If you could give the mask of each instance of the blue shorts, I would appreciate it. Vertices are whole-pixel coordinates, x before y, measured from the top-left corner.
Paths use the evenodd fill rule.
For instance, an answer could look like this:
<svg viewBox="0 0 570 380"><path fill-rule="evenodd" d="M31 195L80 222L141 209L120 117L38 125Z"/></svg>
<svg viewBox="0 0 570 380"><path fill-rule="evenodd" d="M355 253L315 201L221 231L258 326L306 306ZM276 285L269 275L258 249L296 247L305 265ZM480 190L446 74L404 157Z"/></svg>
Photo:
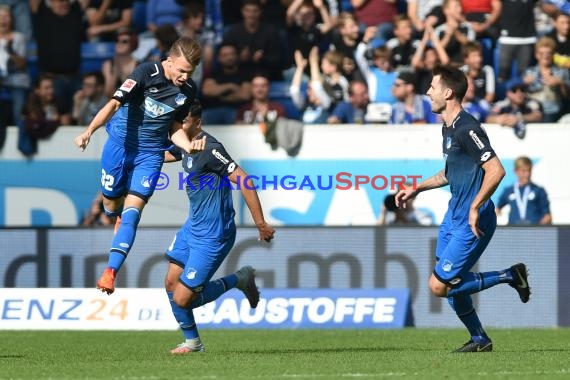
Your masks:
<svg viewBox="0 0 570 380"><path fill-rule="evenodd" d="M234 245L236 235L235 228L228 238L222 240L218 239L205 240L205 239L198 240L191 238L189 231L185 224L177 233L167 251L166 256L169 261L184 268L184 270L180 277L180 281L187 287L196 293L201 292L225 259Z"/></svg>
<svg viewBox="0 0 570 380"><path fill-rule="evenodd" d="M496 217L494 214L480 219L479 226L484 235L477 239L471 230L467 222L460 226L451 226L451 223L445 219L440 227L436 251L436 257L437 261L434 270L434 275L440 281L452 287L458 285L465 274L468 273L479 259L489 243L496 229Z"/></svg>
<svg viewBox="0 0 570 380"><path fill-rule="evenodd" d="M154 191L158 174L162 167L164 159L164 152L142 152L134 150L128 150L123 147L118 145L109 138L104 146L101 159L102 172L101 183L101 189L104 196L108 198L118 198L129 193L136 195L147 201L152 195Z"/></svg>

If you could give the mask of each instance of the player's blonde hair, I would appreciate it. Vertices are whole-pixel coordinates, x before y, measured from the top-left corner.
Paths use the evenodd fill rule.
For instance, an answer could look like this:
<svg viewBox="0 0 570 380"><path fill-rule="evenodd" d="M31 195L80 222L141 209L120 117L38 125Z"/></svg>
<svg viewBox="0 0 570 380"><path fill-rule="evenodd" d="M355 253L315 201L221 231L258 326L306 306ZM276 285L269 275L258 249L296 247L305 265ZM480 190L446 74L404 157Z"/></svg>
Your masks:
<svg viewBox="0 0 570 380"><path fill-rule="evenodd" d="M182 56L192 65L192 67L196 68L200 62L201 56L201 48L199 44L193 39L188 37L181 37L174 42L169 52L169 55L177 57Z"/></svg>

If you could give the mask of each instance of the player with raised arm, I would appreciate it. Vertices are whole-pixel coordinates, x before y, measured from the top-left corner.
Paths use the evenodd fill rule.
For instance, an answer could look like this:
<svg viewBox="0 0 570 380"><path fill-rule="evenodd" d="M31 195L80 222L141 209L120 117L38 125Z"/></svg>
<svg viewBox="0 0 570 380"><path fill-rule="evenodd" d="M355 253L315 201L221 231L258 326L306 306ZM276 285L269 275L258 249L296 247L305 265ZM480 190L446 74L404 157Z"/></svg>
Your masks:
<svg viewBox="0 0 570 380"><path fill-rule="evenodd" d="M259 240L270 242L274 236L274 228L265 222L259 198L252 182L242 168L230 157L223 145L212 136L201 129L200 113L195 106L182 127L192 141L206 137L206 146L202 152L188 154L175 149L166 153L166 162L181 160L183 169L187 173L186 182L186 190L190 203L189 215L185 223L175 236L166 253L169 265L165 281L165 287L173 313L182 330L185 341L172 350L171 354L184 354L204 350L193 315L193 309L213 301L232 288L238 288L245 294L252 308L256 308L259 301L259 292L255 282L255 270L249 266L242 267L235 273L213 281L210 280L230 251L234 244L236 235L235 214L232 198L232 183L242 193L259 233Z"/></svg>
<svg viewBox="0 0 570 380"><path fill-rule="evenodd" d="M471 335L471 339L454 352L485 352L492 351L492 343L481 323L473 306L471 295L502 283L508 284L516 290L523 304L529 301L530 291L525 264L520 263L500 271L476 273L470 271L482 254L493 236L496 226L496 216L493 203L490 198L505 175L504 169L479 121L462 109L461 103L467 89L467 79L459 69L443 66L434 68L432 81L427 94L431 99L433 112L441 114L444 122L442 130L443 138L443 153L446 161L444 169L421 183L415 189L411 188L401 189L396 195L396 204L400 207L405 207L407 201L413 198L422 191L438 188L449 184L451 195L447 212L440 227L436 250L436 264L429 281L429 288L436 297L447 297L450 304Z"/></svg>
<svg viewBox="0 0 570 380"><path fill-rule="evenodd" d="M189 152L203 149L206 140L190 141L182 129L182 122L188 113L192 103L196 101L197 85L189 78L200 61L201 50L199 45L191 38L180 38L172 46L166 59L160 62L149 62L139 65L117 90L111 100L99 111L85 131L75 138L75 144L84 151L87 146L93 133L105 124L108 137L101 156L101 188L104 198L104 208L107 215L120 217L118 227L111 245L107 268L97 282L97 288L109 294L114 293L116 276L134 243L137 228L143 208L153 194L156 183L156 175L161 169L164 159L164 153L173 143L185 151Z"/></svg>

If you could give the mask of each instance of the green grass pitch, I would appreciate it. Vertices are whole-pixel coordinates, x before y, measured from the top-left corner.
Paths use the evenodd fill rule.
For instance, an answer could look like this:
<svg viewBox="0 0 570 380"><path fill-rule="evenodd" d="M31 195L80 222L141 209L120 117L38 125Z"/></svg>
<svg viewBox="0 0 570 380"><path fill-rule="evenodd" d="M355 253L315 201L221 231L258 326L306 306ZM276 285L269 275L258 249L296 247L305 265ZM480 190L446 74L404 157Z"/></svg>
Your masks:
<svg viewBox="0 0 570 380"><path fill-rule="evenodd" d="M182 340L179 332L148 332L0 331L0 379L107 379L144 380L171 379L214 380L261 379L406 379L475 379L566 379L570 378L570 329L543 329L489 330L496 350L492 353L466 354L453 354L449 352L469 339L465 331L452 329L407 329L395 330L203 330L202 336L207 352L174 357L167 352Z"/></svg>

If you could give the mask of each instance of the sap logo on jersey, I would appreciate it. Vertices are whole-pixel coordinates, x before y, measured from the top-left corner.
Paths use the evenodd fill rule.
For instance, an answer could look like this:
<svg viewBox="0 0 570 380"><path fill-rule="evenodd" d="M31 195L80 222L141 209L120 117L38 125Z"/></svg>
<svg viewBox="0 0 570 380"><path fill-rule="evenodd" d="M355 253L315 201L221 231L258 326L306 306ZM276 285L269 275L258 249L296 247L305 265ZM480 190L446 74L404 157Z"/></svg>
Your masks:
<svg viewBox="0 0 570 380"><path fill-rule="evenodd" d="M169 106L159 102L147 96L144 103L144 110L146 115L154 118L159 117L174 110L173 108Z"/></svg>

